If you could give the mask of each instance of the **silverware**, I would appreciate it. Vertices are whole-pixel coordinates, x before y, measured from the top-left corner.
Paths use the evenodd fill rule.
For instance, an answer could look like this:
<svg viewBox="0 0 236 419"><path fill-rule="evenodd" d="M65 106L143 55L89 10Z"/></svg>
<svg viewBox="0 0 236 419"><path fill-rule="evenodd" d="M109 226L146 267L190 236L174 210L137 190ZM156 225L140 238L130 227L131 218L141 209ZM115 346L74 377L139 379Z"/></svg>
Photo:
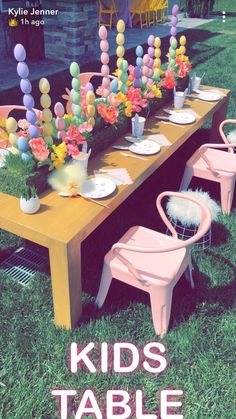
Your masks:
<svg viewBox="0 0 236 419"><path fill-rule="evenodd" d="M122 146L116 145L118 146L112 146L112 148L120 150L129 150L129 146Z"/></svg>
<svg viewBox="0 0 236 419"><path fill-rule="evenodd" d="M156 119L160 120L169 121L169 117L163 116L155 116Z"/></svg>
<svg viewBox="0 0 236 419"><path fill-rule="evenodd" d="M110 207L107 205L97 201L91 198L87 197L86 196L81 194L78 192L77 191L77 196L80 196L85 199L94 203L96 203L96 204L109 209ZM72 194L71 194L60 192L59 195L63 197L72 197Z"/></svg>
<svg viewBox="0 0 236 419"><path fill-rule="evenodd" d="M129 157L141 160L147 161L149 159L142 157L136 156L126 153L119 153L122 155L126 157Z"/></svg>

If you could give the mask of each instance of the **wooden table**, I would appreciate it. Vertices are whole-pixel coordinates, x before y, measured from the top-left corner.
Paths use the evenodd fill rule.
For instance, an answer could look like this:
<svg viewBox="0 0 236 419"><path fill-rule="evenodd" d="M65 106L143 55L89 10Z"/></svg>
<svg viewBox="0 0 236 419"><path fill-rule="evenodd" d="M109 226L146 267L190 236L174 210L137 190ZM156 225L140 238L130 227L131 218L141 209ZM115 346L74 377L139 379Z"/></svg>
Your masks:
<svg viewBox="0 0 236 419"><path fill-rule="evenodd" d="M135 183L119 186L117 192L108 199L102 201L109 206L109 210L86 200L81 197L74 199L59 197L57 193L50 191L45 192L41 197L41 207L39 212L33 215L26 215L19 209L19 199L6 194L0 194L0 228L48 248L49 250L55 319L56 325L71 328L77 325L82 310L81 301L81 242L127 198L164 162L195 132L207 121L209 117L213 116L211 135L210 141L217 142L219 138L218 128L221 121L225 118L230 90L220 89L226 95L218 102L210 103L188 99L186 103L201 116L195 123L185 126L175 126L159 121L152 117L147 122L146 127L149 132L165 134L172 146L163 147L158 155L149 156L147 161L138 160L122 156L119 151L109 147L90 161L89 168L92 175L94 169L113 167L126 167ZM126 140L118 139L118 144Z"/></svg>

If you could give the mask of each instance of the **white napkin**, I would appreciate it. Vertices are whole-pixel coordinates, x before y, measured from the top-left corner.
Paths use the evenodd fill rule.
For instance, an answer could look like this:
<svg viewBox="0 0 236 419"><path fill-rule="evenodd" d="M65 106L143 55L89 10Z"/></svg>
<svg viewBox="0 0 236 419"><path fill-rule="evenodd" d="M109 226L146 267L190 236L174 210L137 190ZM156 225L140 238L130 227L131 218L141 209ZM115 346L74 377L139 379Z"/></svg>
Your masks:
<svg viewBox="0 0 236 419"><path fill-rule="evenodd" d="M133 182L126 168L119 168L115 169L106 169L94 170L94 173L96 177L99 176L108 177L112 179L116 184L117 185L125 185L132 184Z"/></svg>

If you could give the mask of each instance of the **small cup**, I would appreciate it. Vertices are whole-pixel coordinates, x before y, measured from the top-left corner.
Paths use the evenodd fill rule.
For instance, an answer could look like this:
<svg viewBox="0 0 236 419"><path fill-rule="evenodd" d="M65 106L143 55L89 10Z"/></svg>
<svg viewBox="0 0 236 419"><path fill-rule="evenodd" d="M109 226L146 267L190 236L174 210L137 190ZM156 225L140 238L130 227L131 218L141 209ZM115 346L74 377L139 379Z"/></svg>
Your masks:
<svg viewBox="0 0 236 419"><path fill-rule="evenodd" d="M89 154L88 153L80 152L79 152L78 156L77 156L73 158L75 163L79 163L85 170L87 172L88 162Z"/></svg>
<svg viewBox="0 0 236 419"><path fill-rule="evenodd" d="M144 128L146 120L144 117L140 117L139 115L138 120L134 117L132 119L132 135L135 137L139 137L143 135Z"/></svg>
<svg viewBox="0 0 236 419"><path fill-rule="evenodd" d="M195 91L200 89L201 81L201 77L195 77L195 78L193 86L193 90Z"/></svg>
<svg viewBox="0 0 236 419"><path fill-rule="evenodd" d="M185 99L185 95L184 92L176 92L174 96L174 108L180 109L178 108L183 108L184 103Z"/></svg>

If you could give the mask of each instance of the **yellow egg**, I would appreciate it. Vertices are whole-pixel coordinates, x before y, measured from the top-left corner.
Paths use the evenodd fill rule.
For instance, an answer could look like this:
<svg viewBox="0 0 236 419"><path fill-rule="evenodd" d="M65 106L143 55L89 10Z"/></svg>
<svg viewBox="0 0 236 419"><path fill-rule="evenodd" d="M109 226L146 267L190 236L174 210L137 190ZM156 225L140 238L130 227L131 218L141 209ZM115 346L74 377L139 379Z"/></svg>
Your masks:
<svg viewBox="0 0 236 419"><path fill-rule="evenodd" d="M51 124L52 123L45 123L43 127L43 131L44 135L48 137L49 136L51 136L53 132L53 128Z"/></svg>
<svg viewBox="0 0 236 419"><path fill-rule="evenodd" d="M16 131L18 127L17 121L12 117L9 117L6 121L6 128L9 134L10 133L16 132Z"/></svg>
<svg viewBox="0 0 236 419"><path fill-rule="evenodd" d="M180 38L180 45L185 46L186 42L186 38L183 34Z"/></svg>
<svg viewBox="0 0 236 419"><path fill-rule="evenodd" d="M46 78L42 78L41 80L40 78L39 84L39 88L40 92L44 94L48 94L50 90L50 86L49 82Z"/></svg>
<svg viewBox="0 0 236 419"><path fill-rule="evenodd" d="M160 68L161 66L161 60L158 58L157 57L154 61L154 67L156 68Z"/></svg>
<svg viewBox="0 0 236 419"><path fill-rule="evenodd" d="M120 58L122 58L124 55L125 51L123 46L118 46L116 50L116 55Z"/></svg>
<svg viewBox="0 0 236 419"><path fill-rule="evenodd" d="M116 43L120 46L122 46L124 44L125 40L124 34L122 33L118 33L117 37L116 38Z"/></svg>
<svg viewBox="0 0 236 419"><path fill-rule="evenodd" d="M41 106L44 108L49 108L51 105L51 99L49 95L47 94L42 94L42 95L40 99Z"/></svg>
<svg viewBox="0 0 236 419"><path fill-rule="evenodd" d="M118 58L117 63L117 68L120 68L123 61L123 58Z"/></svg>
<svg viewBox="0 0 236 419"><path fill-rule="evenodd" d="M155 56L156 58L160 58L161 54L161 52L160 48L156 48L158 49L155 49Z"/></svg>
<svg viewBox="0 0 236 419"><path fill-rule="evenodd" d="M117 23L117 31L123 33L125 30L125 22L123 20L119 20Z"/></svg>
<svg viewBox="0 0 236 419"><path fill-rule="evenodd" d="M95 124L95 119L92 117L91 116L88 120L88 123L92 126L96 125Z"/></svg>
<svg viewBox="0 0 236 419"><path fill-rule="evenodd" d="M10 133L9 136L9 141L12 146L16 146L17 144L18 139L18 135L14 133Z"/></svg>
<svg viewBox="0 0 236 419"><path fill-rule="evenodd" d="M158 37L156 37L154 43L155 48L160 48L161 44L161 39Z"/></svg>
<svg viewBox="0 0 236 419"><path fill-rule="evenodd" d="M51 121L52 119L52 111L51 113L50 109L44 109L42 113L43 117L43 119L46 123Z"/></svg>
<svg viewBox="0 0 236 419"><path fill-rule="evenodd" d="M88 116L93 117L95 114L95 109L94 105L88 105L87 110L87 112Z"/></svg>
<svg viewBox="0 0 236 419"><path fill-rule="evenodd" d="M122 70L119 69L117 73L118 79L121 79L122 74L123 74Z"/></svg>
<svg viewBox="0 0 236 419"><path fill-rule="evenodd" d="M95 96L93 92L92 91L88 91L86 96L86 100L89 105L93 105L93 104L95 100Z"/></svg>
<svg viewBox="0 0 236 419"><path fill-rule="evenodd" d="M180 46L179 51L180 49L180 54L183 55L185 54L186 50L187 49L183 46Z"/></svg>

